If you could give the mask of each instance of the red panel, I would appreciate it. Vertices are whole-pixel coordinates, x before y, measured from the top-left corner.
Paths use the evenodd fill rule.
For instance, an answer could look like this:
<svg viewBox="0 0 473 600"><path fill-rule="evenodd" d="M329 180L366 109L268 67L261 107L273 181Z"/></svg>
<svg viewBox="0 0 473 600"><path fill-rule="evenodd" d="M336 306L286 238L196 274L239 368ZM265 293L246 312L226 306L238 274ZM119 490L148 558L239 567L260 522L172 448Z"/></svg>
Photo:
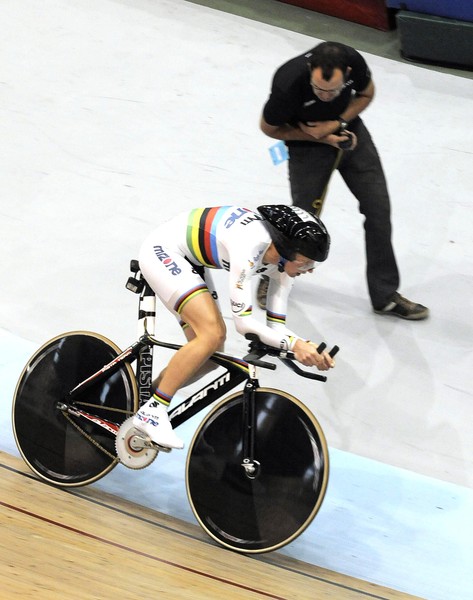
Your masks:
<svg viewBox="0 0 473 600"><path fill-rule="evenodd" d="M392 28L391 24L388 17L388 11L385 0L279 0L283 2L326 14L386 31Z"/></svg>

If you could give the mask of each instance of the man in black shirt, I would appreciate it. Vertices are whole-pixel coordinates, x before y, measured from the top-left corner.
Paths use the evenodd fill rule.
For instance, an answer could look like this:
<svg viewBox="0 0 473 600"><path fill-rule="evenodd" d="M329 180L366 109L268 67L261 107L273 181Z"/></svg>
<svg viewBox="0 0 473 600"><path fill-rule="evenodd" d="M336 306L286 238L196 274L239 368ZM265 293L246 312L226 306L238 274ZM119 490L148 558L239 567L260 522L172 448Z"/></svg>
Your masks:
<svg viewBox="0 0 473 600"><path fill-rule="evenodd" d="M396 316L411 320L425 319L429 313L426 307L408 300L398 293L399 274L391 242L390 202L385 178L379 156L368 131L359 115L372 101L375 89L369 68L362 56L353 48L334 42L324 42L302 55L288 61L277 70L274 76L270 96L264 107L261 119L261 129L268 136L286 142L289 156L289 178L293 204L319 215L321 205L332 171L337 168L348 187L358 200L360 212L364 215L368 289L374 311L379 314Z"/></svg>

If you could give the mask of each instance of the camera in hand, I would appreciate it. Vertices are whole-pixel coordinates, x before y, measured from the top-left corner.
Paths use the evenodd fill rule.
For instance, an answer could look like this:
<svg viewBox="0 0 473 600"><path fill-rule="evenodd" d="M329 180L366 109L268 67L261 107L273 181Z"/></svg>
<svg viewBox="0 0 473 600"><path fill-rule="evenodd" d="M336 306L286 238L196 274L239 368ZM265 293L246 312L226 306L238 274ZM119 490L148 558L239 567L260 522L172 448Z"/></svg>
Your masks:
<svg viewBox="0 0 473 600"><path fill-rule="evenodd" d="M347 150L352 148L354 137L353 133L352 133L348 131L344 130L337 133L339 135L343 135L346 139L342 141L337 144L340 149Z"/></svg>

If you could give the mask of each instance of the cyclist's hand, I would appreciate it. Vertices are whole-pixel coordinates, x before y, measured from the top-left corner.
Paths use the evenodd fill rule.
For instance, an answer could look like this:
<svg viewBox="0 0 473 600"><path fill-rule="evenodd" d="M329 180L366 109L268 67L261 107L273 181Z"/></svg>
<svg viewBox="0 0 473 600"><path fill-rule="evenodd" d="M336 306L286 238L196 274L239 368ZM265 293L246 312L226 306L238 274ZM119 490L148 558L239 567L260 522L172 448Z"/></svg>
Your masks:
<svg viewBox="0 0 473 600"><path fill-rule="evenodd" d="M317 347L314 343L305 341L298 339L295 344L293 350L296 360L306 366L316 366L319 370L324 371L334 367L335 363L334 359L325 351L320 354L317 351Z"/></svg>

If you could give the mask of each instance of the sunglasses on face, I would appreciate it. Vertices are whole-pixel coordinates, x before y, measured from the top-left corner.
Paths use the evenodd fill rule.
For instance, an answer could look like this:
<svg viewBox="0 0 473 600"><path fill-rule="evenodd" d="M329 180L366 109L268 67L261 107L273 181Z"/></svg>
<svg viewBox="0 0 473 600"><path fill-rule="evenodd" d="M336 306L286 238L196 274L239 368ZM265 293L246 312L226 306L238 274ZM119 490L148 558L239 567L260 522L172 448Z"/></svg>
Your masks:
<svg viewBox="0 0 473 600"><path fill-rule="evenodd" d="M334 96L338 96L346 87L346 83L344 82L340 85L335 88L329 89L325 89L318 86L312 81L312 70L311 66L308 62L307 64L309 71L310 84L314 94L323 93L329 94Z"/></svg>

